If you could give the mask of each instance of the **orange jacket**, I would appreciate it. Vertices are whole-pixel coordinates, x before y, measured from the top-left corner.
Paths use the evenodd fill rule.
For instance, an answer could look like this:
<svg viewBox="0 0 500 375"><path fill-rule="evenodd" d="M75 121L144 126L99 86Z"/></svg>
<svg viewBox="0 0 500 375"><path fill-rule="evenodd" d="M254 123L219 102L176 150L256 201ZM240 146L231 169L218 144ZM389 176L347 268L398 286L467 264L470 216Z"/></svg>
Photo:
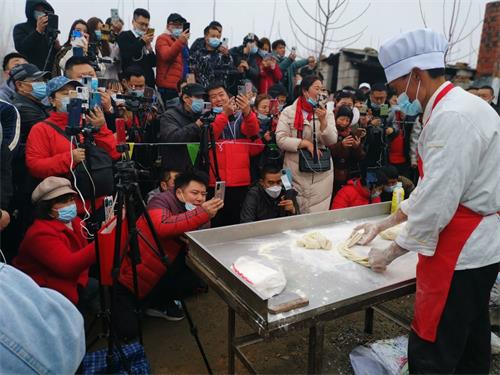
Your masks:
<svg viewBox="0 0 500 375"><path fill-rule="evenodd" d="M183 62L182 51L186 44L179 39L175 39L171 34L164 33L159 36L156 42L156 55L157 59L156 66L157 71L156 74L156 83L159 88L165 88L177 90L177 83L182 78L183 70Z"/></svg>

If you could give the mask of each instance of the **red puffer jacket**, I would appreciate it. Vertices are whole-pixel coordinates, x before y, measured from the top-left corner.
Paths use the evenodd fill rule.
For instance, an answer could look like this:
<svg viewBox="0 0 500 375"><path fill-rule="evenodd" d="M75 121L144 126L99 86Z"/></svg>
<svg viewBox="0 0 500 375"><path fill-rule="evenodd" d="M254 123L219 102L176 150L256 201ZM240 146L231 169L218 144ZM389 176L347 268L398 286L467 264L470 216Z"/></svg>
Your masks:
<svg viewBox="0 0 500 375"><path fill-rule="evenodd" d="M56 290L65 296L75 304L79 303L78 286L86 287L88 280L88 269L95 261L95 252L94 245L87 242L81 232L80 219L76 218L71 222L73 230L59 220L43 220L37 219L28 230L20 246L18 255L13 261L14 266L26 273L40 286Z"/></svg>
<svg viewBox="0 0 500 375"><path fill-rule="evenodd" d="M250 158L259 154L264 150L264 146L262 142L258 137L260 126L257 118L254 112L250 112L250 114L242 119L240 127L234 122L230 124L228 118L225 113L218 114L213 124L214 137L217 141L217 159L221 181L226 181L226 187L236 187L247 186L251 184L250 165ZM215 186L215 177L213 168L210 168L210 175L209 186ZM211 151L209 153L212 167L214 164L213 155Z"/></svg>
<svg viewBox="0 0 500 375"><path fill-rule="evenodd" d="M356 179L349 180L346 185L341 188L337 193L332 203L331 210L336 209L352 207L366 205L370 204L369 199L369 191L364 187L363 187L359 178L354 178ZM381 203L381 197L373 198L371 203Z"/></svg>
<svg viewBox="0 0 500 375"><path fill-rule="evenodd" d="M149 202L148 207L154 206L157 199L161 200L163 208L148 209L153 225L157 232L164 252L168 257L169 262L173 262L179 253L186 250L186 243L179 238L186 232L196 230L208 223L210 219L207 213L203 208L199 207L194 210L186 212L183 203L178 200L172 190L160 194ZM137 222L137 227L140 234L139 239L141 262L137 267L139 296L142 300L158 282L167 270L167 266L158 255L154 239L143 215ZM125 257L120 272L119 281L130 290L134 290L132 265L129 257Z"/></svg>
<svg viewBox="0 0 500 375"><path fill-rule="evenodd" d="M179 39L175 39L171 34L163 33L158 38L155 45L157 59L156 66L157 71L156 78L157 87L177 90L177 83L182 78L183 68L183 62L182 51L186 44Z"/></svg>
<svg viewBox="0 0 500 375"><path fill-rule="evenodd" d="M276 62L274 69L270 67L264 67L262 60L259 65L259 94L267 94L270 87L277 83L282 79L283 75L280 68Z"/></svg>
<svg viewBox="0 0 500 375"><path fill-rule="evenodd" d="M70 150L76 146L70 147L69 140L50 126L42 121L33 126L29 134L26 145L26 163L28 170L32 176L38 179L43 179L50 176L56 176L65 177L72 181L74 179L70 176L71 156ZM122 155L116 151L116 140L114 135L104 124L94 136L96 145L102 148L111 156L113 160L118 160ZM64 131L68 123L68 113L52 112L46 120L58 126ZM103 197L98 197L96 202L97 208L102 207ZM78 208L78 212L82 214L83 208L79 199L77 199ZM85 202L88 209L90 208L89 202ZM76 164L72 167L76 168Z"/></svg>

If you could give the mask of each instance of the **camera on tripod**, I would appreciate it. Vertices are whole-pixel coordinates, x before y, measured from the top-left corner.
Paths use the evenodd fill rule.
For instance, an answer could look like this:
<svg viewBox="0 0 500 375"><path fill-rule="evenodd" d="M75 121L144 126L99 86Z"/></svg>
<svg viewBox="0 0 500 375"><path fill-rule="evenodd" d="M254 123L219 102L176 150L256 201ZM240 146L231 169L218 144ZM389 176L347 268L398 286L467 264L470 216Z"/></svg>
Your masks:
<svg viewBox="0 0 500 375"><path fill-rule="evenodd" d="M137 94L136 92L132 92L128 94L118 94L117 99L125 100L125 106L129 111L133 112L137 112L141 111L146 112L152 110L155 103L157 99L156 99L153 88L146 87L142 96Z"/></svg>

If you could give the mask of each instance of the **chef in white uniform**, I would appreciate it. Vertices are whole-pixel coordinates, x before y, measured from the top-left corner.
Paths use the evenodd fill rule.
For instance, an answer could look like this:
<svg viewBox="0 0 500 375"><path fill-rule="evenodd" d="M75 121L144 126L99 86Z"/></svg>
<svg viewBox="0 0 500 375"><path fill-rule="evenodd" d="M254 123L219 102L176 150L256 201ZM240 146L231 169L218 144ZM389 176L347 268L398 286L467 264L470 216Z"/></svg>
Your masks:
<svg viewBox="0 0 500 375"><path fill-rule="evenodd" d="M500 252L500 117L486 102L447 81L444 75L444 55L447 49L447 41L443 35L428 29L421 29L402 34L384 43L379 50L379 60L385 71L388 84L399 95L398 104L403 112L413 116L423 112L423 128L418 144L420 180L410 197L402 203L400 209L386 220L373 224L364 224L355 229L364 229L365 233L359 244L368 244L379 232L407 220L406 228L387 249L371 249L369 256L370 265L374 271L383 272L393 260L409 251L418 253L417 282L414 317L408 351L410 373L488 373L491 355L488 305L490 292L499 270Z"/></svg>

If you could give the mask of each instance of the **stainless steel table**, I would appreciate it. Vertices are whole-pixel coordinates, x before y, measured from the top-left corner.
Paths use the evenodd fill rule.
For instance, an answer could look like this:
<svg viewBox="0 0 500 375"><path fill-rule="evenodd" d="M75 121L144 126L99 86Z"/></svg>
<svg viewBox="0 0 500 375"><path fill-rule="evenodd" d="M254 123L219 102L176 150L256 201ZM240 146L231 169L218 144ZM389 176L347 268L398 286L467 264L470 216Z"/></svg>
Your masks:
<svg viewBox="0 0 500 375"><path fill-rule="evenodd" d="M414 292L416 256L408 253L394 261L385 273L379 274L344 258L336 250L307 250L296 246L296 240L304 233L315 231L323 233L335 244L345 240L357 224L369 221L376 221L388 215L390 211L389 202L373 205L225 227L192 232L188 233L190 251L187 259L188 265L214 289L228 305L228 373L234 373L236 355L252 374L257 372L241 350L245 346L285 334L291 330L309 328L309 345L308 374L321 372L324 327L324 323L356 311L367 309L365 327L369 332L373 319L373 307L382 314L408 329L408 323L382 307L377 309L376 305ZM306 295L310 305L279 314L269 314L268 301L254 288L231 271L231 265L242 255L268 259L282 266L287 279L286 290ZM235 312L255 330L254 334L236 338L235 325ZM390 243L377 237L370 246L385 246ZM370 247L358 248L359 252L368 251Z"/></svg>

